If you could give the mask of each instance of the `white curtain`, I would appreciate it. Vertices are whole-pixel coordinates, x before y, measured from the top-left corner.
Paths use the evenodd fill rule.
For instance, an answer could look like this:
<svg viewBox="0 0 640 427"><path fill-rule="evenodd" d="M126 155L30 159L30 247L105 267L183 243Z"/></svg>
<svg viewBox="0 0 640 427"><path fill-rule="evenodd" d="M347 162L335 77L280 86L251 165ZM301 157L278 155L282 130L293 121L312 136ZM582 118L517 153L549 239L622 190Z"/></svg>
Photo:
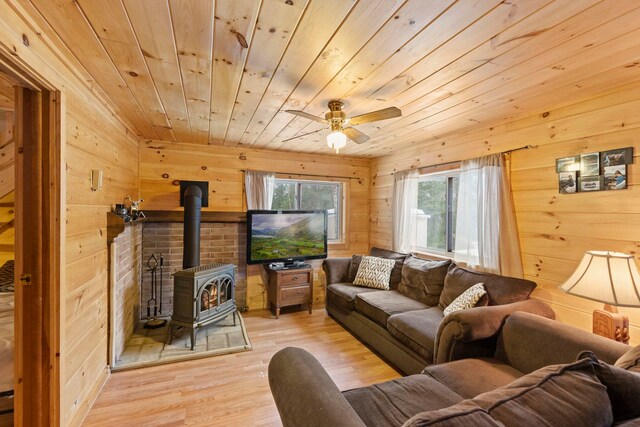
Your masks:
<svg viewBox="0 0 640 427"><path fill-rule="evenodd" d="M416 240L418 185L419 175L417 169L413 169L394 173L393 205L392 218L392 238L393 250L400 252L408 253L415 248Z"/></svg>
<svg viewBox="0 0 640 427"><path fill-rule="evenodd" d="M245 171L245 184L247 204L247 209L252 209L271 210L275 184L275 173L258 171Z"/></svg>
<svg viewBox="0 0 640 427"><path fill-rule="evenodd" d="M454 259L459 262L464 262L471 268L514 277L522 277L523 273L515 214L513 208L508 172L502 153L461 162L456 224L455 251Z"/></svg>

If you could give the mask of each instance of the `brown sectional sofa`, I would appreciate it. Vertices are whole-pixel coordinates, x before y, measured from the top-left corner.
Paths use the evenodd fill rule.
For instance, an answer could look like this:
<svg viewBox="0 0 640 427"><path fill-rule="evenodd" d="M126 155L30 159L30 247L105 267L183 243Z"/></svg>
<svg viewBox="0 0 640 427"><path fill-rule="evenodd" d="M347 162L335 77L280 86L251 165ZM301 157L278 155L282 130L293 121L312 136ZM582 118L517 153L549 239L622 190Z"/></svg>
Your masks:
<svg viewBox="0 0 640 427"><path fill-rule="evenodd" d="M312 355L301 349L287 348L275 354L269 365L269 383L284 426L411 426L495 426L511 426L540 425L561 426L640 425L640 346L635 348L586 332L556 321L527 313L514 313L507 318L499 336L495 352L489 357L457 360L427 367L423 373L361 388L340 392L327 373Z"/></svg>
<svg viewBox="0 0 640 427"><path fill-rule="evenodd" d="M326 302L326 311L353 334L365 342L397 368L406 374L419 373L428 365L465 357L490 356L495 350L497 336L506 317L515 311L525 311L554 319L554 313L546 304L528 298L537 284L527 280L471 271L460 267L448 260L427 260L374 247L370 255L397 260L391 275L390 290L380 290L352 285L362 256L355 255L351 258L331 258L324 261L323 266L327 279ZM442 310L472 285L483 282L488 294L474 308L452 313L445 317Z"/></svg>

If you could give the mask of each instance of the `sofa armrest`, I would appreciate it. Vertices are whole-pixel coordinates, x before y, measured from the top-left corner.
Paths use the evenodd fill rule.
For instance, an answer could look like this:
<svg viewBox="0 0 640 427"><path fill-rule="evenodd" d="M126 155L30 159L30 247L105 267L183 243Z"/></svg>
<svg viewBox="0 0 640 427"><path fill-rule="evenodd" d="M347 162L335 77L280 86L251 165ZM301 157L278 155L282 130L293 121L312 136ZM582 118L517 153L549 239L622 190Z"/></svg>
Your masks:
<svg viewBox="0 0 640 427"><path fill-rule="evenodd" d="M613 364L628 350L629 346L558 321L554 321L523 313L516 313L506 321L501 333L496 352L496 358L502 360L522 372L528 373L547 365L571 363L575 361L578 354L585 350L593 351L597 358L609 364Z"/></svg>
<svg viewBox="0 0 640 427"><path fill-rule="evenodd" d="M555 315L551 308L543 302L531 299L502 305L478 307L454 312L445 317L439 327L436 339L434 355L434 364L442 363L465 358L478 357L492 357L495 353L497 339L503 325L508 316L515 312L522 311L553 319Z"/></svg>
<svg viewBox="0 0 640 427"><path fill-rule="evenodd" d="M328 285L335 283L343 283L348 281L349 271L351 264L351 258L328 258L323 261L322 266L326 276L327 284Z"/></svg>
<svg viewBox="0 0 640 427"><path fill-rule="evenodd" d="M317 427L332 426L365 426L365 425L318 361L309 353L303 349L288 347L276 353L270 361L268 370L269 384L284 427L293 426Z"/></svg>

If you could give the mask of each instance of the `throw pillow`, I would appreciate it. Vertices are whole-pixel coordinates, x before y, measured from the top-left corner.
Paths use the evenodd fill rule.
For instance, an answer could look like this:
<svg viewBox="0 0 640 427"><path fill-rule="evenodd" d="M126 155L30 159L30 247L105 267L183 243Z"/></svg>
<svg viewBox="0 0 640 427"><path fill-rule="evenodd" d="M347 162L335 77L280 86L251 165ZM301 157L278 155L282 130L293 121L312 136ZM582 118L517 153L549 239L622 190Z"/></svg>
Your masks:
<svg viewBox="0 0 640 427"><path fill-rule="evenodd" d="M627 370L634 372L640 373L640 345L638 345L629 349L626 353L615 362L614 366Z"/></svg>
<svg viewBox="0 0 640 427"><path fill-rule="evenodd" d="M390 289L396 289L401 281L403 264L408 255L408 254L393 251L376 247L372 247L369 255L371 256L395 260L396 262L391 274L389 282L390 284Z"/></svg>
<svg viewBox="0 0 640 427"><path fill-rule="evenodd" d="M444 279L451 261L449 260L431 260L421 259L411 255L407 257L402 266L402 277L397 289L401 294L430 306L436 306L444 285Z"/></svg>
<svg viewBox="0 0 640 427"><path fill-rule="evenodd" d="M478 302L486 293L486 291L483 283L479 283L474 285L465 291L443 310L444 316L446 316L453 312L466 309L475 307Z"/></svg>
<svg viewBox="0 0 640 427"><path fill-rule="evenodd" d="M352 284L372 288L387 290L389 289L389 281L392 269L395 265L395 260L368 256L363 256L362 262L361 262L355 278Z"/></svg>
<svg viewBox="0 0 640 427"><path fill-rule="evenodd" d="M550 365L519 378L508 385L477 396L471 400L487 411L494 420L510 425L515 425L513 420L519 420L521 425L543 426L610 426L613 422L612 410L606 388L595 375L593 363L590 359L583 359L568 365Z"/></svg>
<svg viewBox="0 0 640 427"><path fill-rule="evenodd" d="M459 267L453 263L450 266L444 281L444 287L439 299L438 308L443 310L456 298L464 292L468 288L478 283L484 283L489 300L488 305L499 305L511 303L527 299L536 286L536 283L528 280L498 275L489 273L477 272Z"/></svg>
<svg viewBox="0 0 640 427"><path fill-rule="evenodd" d="M634 373L618 367L610 365L597 359L594 353L590 351L582 351L578 357L578 359L588 358L593 361L596 375L602 384L607 387L607 393L610 399L615 423L640 417L640 399L637 398L640 391L640 375Z"/></svg>

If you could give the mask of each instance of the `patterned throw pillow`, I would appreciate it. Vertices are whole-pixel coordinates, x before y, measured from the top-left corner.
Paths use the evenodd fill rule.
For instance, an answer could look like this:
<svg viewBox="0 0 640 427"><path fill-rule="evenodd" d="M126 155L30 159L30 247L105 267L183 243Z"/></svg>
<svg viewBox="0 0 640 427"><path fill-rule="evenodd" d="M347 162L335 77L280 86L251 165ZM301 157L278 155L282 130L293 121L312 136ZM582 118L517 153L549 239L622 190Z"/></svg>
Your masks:
<svg viewBox="0 0 640 427"><path fill-rule="evenodd" d="M363 256L355 278L352 284L361 286L379 289L388 290L391 273L396 262L392 259L388 259L369 256Z"/></svg>
<svg viewBox="0 0 640 427"><path fill-rule="evenodd" d="M477 303L486 293L483 283L479 283L472 286L459 296L448 306L443 310L445 316L453 312L470 308L474 307Z"/></svg>

